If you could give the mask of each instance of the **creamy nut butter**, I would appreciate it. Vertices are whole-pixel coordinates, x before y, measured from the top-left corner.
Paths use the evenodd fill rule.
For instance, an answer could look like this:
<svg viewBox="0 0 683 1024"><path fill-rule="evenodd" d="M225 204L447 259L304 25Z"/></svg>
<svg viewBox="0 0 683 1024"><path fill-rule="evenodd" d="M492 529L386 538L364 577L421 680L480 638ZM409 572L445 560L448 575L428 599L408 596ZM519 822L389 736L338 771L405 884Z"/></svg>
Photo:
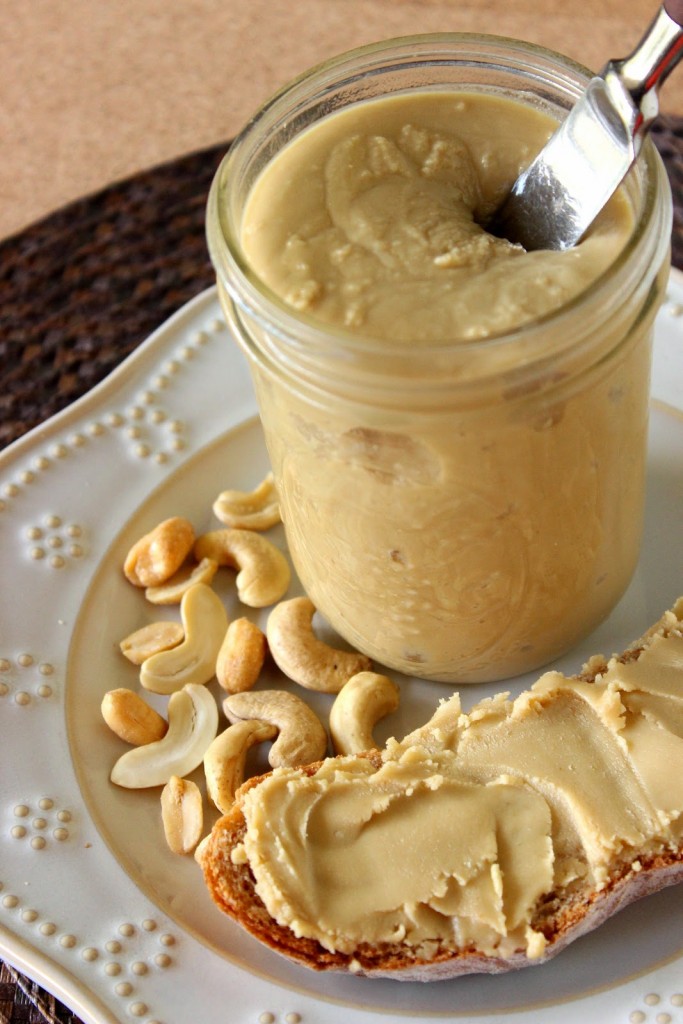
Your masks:
<svg viewBox="0 0 683 1024"><path fill-rule="evenodd" d="M623 247L633 227L633 215L627 200L618 193L584 242L570 251L525 253L522 248L488 234L483 226L519 174L546 141L556 124L547 114L509 99L485 94L419 93L361 103L325 120L301 135L264 169L251 192L242 223L242 243L247 260L263 281L296 310L366 336L411 344L449 344L459 339L476 339L508 331L567 302L600 275Z"/></svg>
<svg viewBox="0 0 683 1024"><path fill-rule="evenodd" d="M583 74L554 55L490 37L442 36L388 43L347 54L301 78L268 103L232 147L213 184L208 211L208 236L222 304L235 336L248 355L292 558L304 588L320 612L345 639L380 663L410 674L443 681L474 682L509 677L546 663L576 642L608 614L627 586L637 561L641 531L652 323L663 294L670 232L670 199L661 163L652 146L584 241L570 251L528 253L488 234L481 226L584 85Z"/></svg>
<svg viewBox="0 0 683 1024"><path fill-rule="evenodd" d="M530 958L542 956L547 941L535 917L542 896L552 893L560 900L603 888L615 871L639 871L642 857L678 848L683 838L683 775L671 768L683 758L683 639L674 613L663 620L673 632L656 634L637 659L602 663L594 683L549 672L513 701L503 693L463 714L457 695L442 703L430 722L401 741L387 744L379 770L361 756L328 760L310 777L297 770L281 769L247 792L244 799L245 836L232 855L237 862L247 860L256 880L256 889L271 916L299 936L314 937L327 949L351 953L359 943L405 942L426 957L442 948L474 948L489 955L508 956L522 948Z"/></svg>

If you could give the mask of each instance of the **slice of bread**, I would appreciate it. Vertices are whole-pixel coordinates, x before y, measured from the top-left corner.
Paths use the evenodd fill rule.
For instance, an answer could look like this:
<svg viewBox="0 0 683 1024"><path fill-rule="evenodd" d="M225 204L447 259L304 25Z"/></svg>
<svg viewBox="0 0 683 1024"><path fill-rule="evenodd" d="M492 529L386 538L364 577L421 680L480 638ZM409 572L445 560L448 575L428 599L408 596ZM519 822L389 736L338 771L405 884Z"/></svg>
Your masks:
<svg viewBox="0 0 683 1024"><path fill-rule="evenodd" d="M683 879L683 843L669 842L617 851L607 866L606 878L600 885L575 883L544 894L534 906L529 927L542 938L542 946L533 957L523 946L504 956L483 952L474 945L458 948L442 943L431 943L428 956L406 941L376 943L360 941L352 952L332 951L313 938L301 937L272 918L256 890L255 876L241 851L247 825L243 811L245 795L259 786L268 775L249 780L240 790L233 808L218 821L196 854L210 892L217 906L263 943L292 960L318 971L335 970L377 977L425 981L446 979L470 973L498 973L547 961L580 936L592 930L629 903ZM624 665L637 659L656 640L683 636L683 600L678 601L673 610L614 661ZM593 684L607 670L608 662L599 656L590 660L575 680ZM374 751L362 755L378 770L383 763L382 752ZM321 763L299 769L301 776L313 777ZM674 660L674 671L680 674L680 694L683 701L683 666ZM681 834L677 825L675 835Z"/></svg>

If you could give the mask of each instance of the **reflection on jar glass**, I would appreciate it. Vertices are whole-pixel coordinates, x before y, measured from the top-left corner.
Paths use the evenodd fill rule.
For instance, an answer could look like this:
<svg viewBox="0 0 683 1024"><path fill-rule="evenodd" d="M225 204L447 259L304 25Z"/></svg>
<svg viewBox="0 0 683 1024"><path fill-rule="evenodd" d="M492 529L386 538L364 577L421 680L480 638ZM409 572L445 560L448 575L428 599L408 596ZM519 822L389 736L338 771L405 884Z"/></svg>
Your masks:
<svg viewBox="0 0 683 1024"><path fill-rule="evenodd" d="M292 557L303 586L319 610L347 641L384 665L426 678L463 683L499 679L539 667L569 648L609 614L629 583L637 560L641 533L652 329L668 271L671 204L665 172L651 143L591 237L572 252L521 254L478 228L522 167L586 84L585 72L565 59L533 46L485 36L431 36L368 46L323 65L282 90L250 123L219 167L208 204L208 238L223 309L249 360Z"/></svg>

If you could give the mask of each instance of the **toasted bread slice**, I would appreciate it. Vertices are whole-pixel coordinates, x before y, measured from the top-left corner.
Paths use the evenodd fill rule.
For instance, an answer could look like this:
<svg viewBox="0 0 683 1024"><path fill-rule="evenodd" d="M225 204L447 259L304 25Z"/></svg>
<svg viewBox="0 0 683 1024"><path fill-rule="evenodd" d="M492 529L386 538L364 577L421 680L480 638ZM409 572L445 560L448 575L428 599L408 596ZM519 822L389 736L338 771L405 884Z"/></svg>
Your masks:
<svg viewBox="0 0 683 1024"><path fill-rule="evenodd" d="M428 955L406 941L374 943L360 941L352 952L326 949L317 939L297 936L289 927L274 921L256 890L256 881L247 859L234 853L241 849L247 825L243 811L245 796L270 776L266 775L248 781L240 790L233 808L217 822L211 834L204 840L197 854L210 893L217 906L263 943L291 960L317 971L345 971L369 976L418 981L441 980L472 973L499 973L547 961L580 936L592 930L629 903L683 879L683 845L675 842L616 852L600 885L574 884L543 894L534 907L529 924L533 931L542 937L542 947L533 957L523 945L504 956L484 952L473 944L460 949L439 942L431 945ZM683 599L639 641L614 660L623 665L638 659L655 638L677 637L680 642L683 629ZM605 672L608 663L603 658L593 658L576 679L591 684ZM382 766L384 756L377 750L364 755L376 770ZM299 769L301 776L313 777L323 762ZM683 667L674 666L680 673L680 692L683 699Z"/></svg>

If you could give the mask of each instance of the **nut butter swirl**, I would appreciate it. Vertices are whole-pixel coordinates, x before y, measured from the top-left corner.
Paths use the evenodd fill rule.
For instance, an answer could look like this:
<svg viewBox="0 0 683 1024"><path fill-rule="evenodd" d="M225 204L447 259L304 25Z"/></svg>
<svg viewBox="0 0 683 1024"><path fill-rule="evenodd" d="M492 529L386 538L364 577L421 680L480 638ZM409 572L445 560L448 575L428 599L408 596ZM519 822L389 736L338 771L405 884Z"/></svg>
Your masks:
<svg viewBox="0 0 683 1024"><path fill-rule="evenodd" d="M252 189L242 225L242 246L255 272L292 308L326 323L378 339L415 345L473 340L508 331L565 304L597 278L614 259L633 227L633 215L623 195L615 196L582 243L569 251L527 253L519 246L493 236L482 227L513 182L556 126L548 115L505 98L477 93L434 93L395 96L351 107L307 130L266 167Z"/></svg>

